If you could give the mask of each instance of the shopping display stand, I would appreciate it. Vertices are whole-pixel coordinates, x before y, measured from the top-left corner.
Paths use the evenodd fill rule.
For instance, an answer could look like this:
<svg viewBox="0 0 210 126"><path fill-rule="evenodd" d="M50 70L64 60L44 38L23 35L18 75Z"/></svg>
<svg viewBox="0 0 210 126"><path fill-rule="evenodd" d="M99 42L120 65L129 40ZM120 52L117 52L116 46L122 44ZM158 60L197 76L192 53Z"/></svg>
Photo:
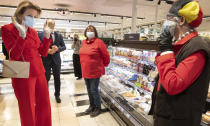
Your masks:
<svg viewBox="0 0 210 126"><path fill-rule="evenodd" d="M210 99L208 97L206 100L206 106L205 111L209 111L210 109ZM210 126L210 122L206 122L202 120L201 125L202 126Z"/></svg>
<svg viewBox="0 0 210 126"><path fill-rule="evenodd" d="M108 88L106 87L106 83L102 82L100 84L100 88L102 99L103 104L109 109L114 118L118 121L120 125L139 126L153 126L153 118L147 114L143 112L141 113L136 111L131 104L119 94L113 92ZM120 47L137 49L146 50L159 50L156 41L119 41L121 42L114 43L112 44L116 47ZM145 93L146 94L151 95L152 93L148 91L138 87L133 83L124 79L119 77L119 76L113 74L114 76L120 80L125 84L136 89L141 93Z"/></svg>
<svg viewBox="0 0 210 126"><path fill-rule="evenodd" d="M136 111L132 105L124 98L119 94L115 92L113 92L105 85L107 85L106 82L101 82L100 85L100 90L102 98L102 101L106 108L107 107L110 111L110 112L113 116L119 123L120 125L139 126L153 126L153 118L146 113L142 111L143 112ZM119 42L111 44L115 47L129 48L139 50L145 50L158 52L159 50L158 45L156 41L121 41ZM127 85L135 89L136 89L141 93L143 93L151 96L152 93L137 86L133 83L124 79L119 77L118 75L112 74L112 75L120 80L121 80L122 83ZM203 121L201 122L201 126L210 126L209 124ZM207 102L210 102L210 99L207 99Z"/></svg>
<svg viewBox="0 0 210 126"><path fill-rule="evenodd" d="M158 44L158 42L156 41L128 41L124 40L116 43L114 43L114 46L129 48L139 49L146 50L154 50L159 51Z"/></svg>
<svg viewBox="0 0 210 126"><path fill-rule="evenodd" d="M201 126L210 126L210 124L206 122L202 121L201 122Z"/></svg>

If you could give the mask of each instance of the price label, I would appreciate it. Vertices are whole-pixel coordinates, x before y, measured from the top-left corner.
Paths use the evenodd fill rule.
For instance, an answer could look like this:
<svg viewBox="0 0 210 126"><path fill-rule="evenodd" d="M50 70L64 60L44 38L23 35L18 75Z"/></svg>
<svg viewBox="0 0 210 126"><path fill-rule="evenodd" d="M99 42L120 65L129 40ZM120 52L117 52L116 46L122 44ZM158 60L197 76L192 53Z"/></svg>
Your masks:
<svg viewBox="0 0 210 126"><path fill-rule="evenodd" d="M111 98L111 102L115 104L114 100L112 99Z"/></svg>
<svg viewBox="0 0 210 126"><path fill-rule="evenodd" d="M131 117L130 114L126 114L126 117L129 118Z"/></svg>

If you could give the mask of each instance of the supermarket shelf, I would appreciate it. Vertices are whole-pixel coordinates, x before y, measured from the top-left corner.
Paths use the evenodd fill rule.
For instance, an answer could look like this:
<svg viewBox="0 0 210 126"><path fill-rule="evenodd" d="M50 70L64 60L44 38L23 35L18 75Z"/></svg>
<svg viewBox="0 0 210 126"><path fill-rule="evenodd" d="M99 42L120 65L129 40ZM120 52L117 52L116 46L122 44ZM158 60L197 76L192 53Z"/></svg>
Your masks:
<svg viewBox="0 0 210 126"><path fill-rule="evenodd" d="M129 81L123 80L126 84L128 84L133 87L134 87L140 91L141 93L145 93L146 94L152 95L152 93L148 91L138 87L133 83Z"/></svg>
<svg viewBox="0 0 210 126"><path fill-rule="evenodd" d="M144 73L140 73L136 71L138 70L134 70L130 68L123 66L118 65L120 64L114 63L112 61L111 66L117 67L121 67L120 68L125 70L128 71L133 72L131 73L142 74Z"/></svg>
<svg viewBox="0 0 210 126"><path fill-rule="evenodd" d="M103 98L101 99L103 106L104 104L104 107L109 109L111 114L120 125L121 126L127 126L127 125L118 115L110 106L110 104L106 103L106 102Z"/></svg>
<svg viewBox="0 0 210 126"><path fill-rule="evenodd" d="M203 121L201 121L201 126L210 126L210 124L207 123Z"/></svg>
<svg viewBox="0 0 210 126"><path fill-rule="evenodd" d="M106 88L102 82L100 85L101 93L109 99L114 106L118 108L118 110L120 110L123 115L135 126L153 126L153 120L148 119L146 116L136 111L135 110L131 105L129 105L127 101L118 94L112 93L110 93L109 89Z"/></svg>
<svg viewBox="0 0 210 126"><path fill-rule="evenodd" d="M107 92L102 89L104 88L101 88L101 92L108 98L109 98L113 105L114 104L128 119L136 126L143 126L143 125L137 122L132 116L133 115L131 115L122 107L121 106L118 102L117 104L117 100L116 102L115 99L111 97L108 93L105 93Z"/></svg>
<svg viewBox="0 0 210 126"><path fill-rule="evenodd" d="M154 50L159 51L159 50L158 46L157 41L130 41L122 40L124 41L120 41L119 44L118 42L116 46L121 47L132 48L139 49L150 50Z"/></svg>
<svg viewBox="0 0 210 126"><path fill-rule="evenodd" d="M114 56L116 57L128 59L134 62L137 62L138 60L138 58L125 56L117 55ZM112 57L111 59L113 59Z"/></svg>
<svg viewBox="0 0 210 126"><path fill-rule="evenodd" d="M112 75L121 80L125 83L131 86L136 89L137 89L142 93L149 94L147 95L152 95L152 93L148 91L138 87L133 83L129 81L123 79L116 75L112 73Z"/></svg>

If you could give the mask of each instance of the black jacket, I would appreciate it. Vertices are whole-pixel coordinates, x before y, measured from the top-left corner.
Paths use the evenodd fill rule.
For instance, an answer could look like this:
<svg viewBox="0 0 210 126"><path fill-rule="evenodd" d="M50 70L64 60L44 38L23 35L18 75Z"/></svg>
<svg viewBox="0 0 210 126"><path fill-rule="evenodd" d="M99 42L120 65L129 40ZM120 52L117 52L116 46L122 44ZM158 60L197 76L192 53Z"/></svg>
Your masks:
<svg viewBox="0 0 210 126"><path fill-rule="evenodd" d="M8 54L4 44L2 40L2 51L7 60L9 59L9 54Z"/></svg>
<svg viewBox="0 0 210 126"><path fill-rule="evenodd" d="M183 60L187 57L195 52L202 50L206 52L206 63L204 68L201 74L198 78L191 86L181 93L177 95L168 95L167 93L162 86L161 86L159 91L157 93L157 87L156 85L153 94L153 103L151 108L152 112L154 115L154 120L155 126L200 126L202 112L205 106L205 103L207 96L209 86L210 76L210 49L208 45L202 38L198 37L194 37L193 39L189 40L189 42L182 47L182 48L175 57L176 65L176 66Z"/></svg>
<svg viewBox="0 0 210 126"><path fill-rule="evenodd" d="M61 65L61 63L60 52L64 51L66 48L65 43L64 43L62 35L57 32L54 32L55 40L50 46L51 49L52 45L56 45L58 48L58 50L55 54L51 55L49 53L47 57L42 57L43 62L44 64L47 63L51 63L52 61L57 65ZM43 32L39 32L38 35L41 41L43 41Z"/></svg>

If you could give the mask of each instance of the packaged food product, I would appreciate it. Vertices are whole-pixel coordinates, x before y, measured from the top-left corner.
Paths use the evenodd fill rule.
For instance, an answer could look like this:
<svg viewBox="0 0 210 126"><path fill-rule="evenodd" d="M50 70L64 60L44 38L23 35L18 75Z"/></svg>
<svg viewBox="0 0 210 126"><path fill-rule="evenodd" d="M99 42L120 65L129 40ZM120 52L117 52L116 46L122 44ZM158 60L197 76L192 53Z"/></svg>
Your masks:
<svg viewBox="0 0 210 126"><path fill-rule="evenodd" d="M131 92L126 92L122 94L124 95L122 96L127 97L135 97L135 95Z"/></svg>
<svg viewBox="0 0 210 126"><path fill-rule="evenodd" d="M209 100L210 98L210 92L208 92L208 96L207 96Z"/></svg>
<svg viewBox="0 0 210 126"><path fill-rule="evenodd" d="M141 108L145 111L144 112L148 113L151 107L151 106L145 103L140 103L139 106Z"/></svg>
<svg viewBox="0 0 210 126"><path fill-rule="evenodd" d="M205 114L202 115L202 120L208 123L210 122L210 116L209 116Z"/></svg>
<svg viewBox="0 0 210 126"><path fill-rule="evenodd" d="M207 114L206 115L210 116L210 111L209 111L205 113Z"/></svg>

